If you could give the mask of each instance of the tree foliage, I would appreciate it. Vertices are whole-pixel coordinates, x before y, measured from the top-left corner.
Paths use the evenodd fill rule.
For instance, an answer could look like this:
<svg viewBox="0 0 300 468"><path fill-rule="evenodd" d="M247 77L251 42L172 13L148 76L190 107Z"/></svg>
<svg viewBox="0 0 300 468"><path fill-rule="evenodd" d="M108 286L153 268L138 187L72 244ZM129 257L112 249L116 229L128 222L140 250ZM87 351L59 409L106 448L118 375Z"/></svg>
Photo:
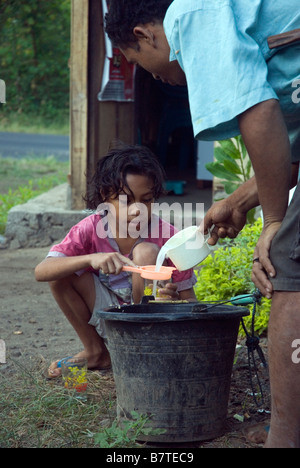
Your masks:
<svg viewBox="0 0 300 468"><path fill-rule="evenodd" d="M6 110L20 113L35 114L51 118L55 116L58 111L68 112L69 94L69 70L68 63L70 52L70 0L53 0L49 1L39 0L1 0L0 5L0 76L6 83Z"/></svg>

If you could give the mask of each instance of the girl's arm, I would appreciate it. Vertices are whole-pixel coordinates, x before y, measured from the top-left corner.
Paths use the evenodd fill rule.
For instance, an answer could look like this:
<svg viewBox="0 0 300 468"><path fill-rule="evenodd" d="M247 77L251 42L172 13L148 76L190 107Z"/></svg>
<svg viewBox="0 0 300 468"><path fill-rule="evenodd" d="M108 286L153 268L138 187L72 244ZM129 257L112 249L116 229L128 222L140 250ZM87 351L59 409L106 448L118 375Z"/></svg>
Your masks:
<svg viewBox="0 0 300 468"><path fill-rule="evenodd" d="M69 257L48 257L35 268L35 277L37 281L42 281L46 282L58 280L71 275L78 271L90 267L96 271L101 270L105 274L119 274L122 270L124 264L135 266L131 260L117 252L111 252L109 253L98 253L86 255Z"/></svg>
<svg viewBox="0 0 300 468"><path fill-rule="evenodd" d="M180 300L187 300L191 302L193 302L197 301L193 287L189 289L185 290L179 292L179 296Z"/></svg>
<svg viewBox="0 0 300 468"><path fill-rule="evenodd" d="M194 289L192 288L178 292L177 289L177 284L175 283L167 283L165 287L158 290L163 295L168 295L171 299L176 300L187 300L193 302L197 301L194 291Z"/></svg>

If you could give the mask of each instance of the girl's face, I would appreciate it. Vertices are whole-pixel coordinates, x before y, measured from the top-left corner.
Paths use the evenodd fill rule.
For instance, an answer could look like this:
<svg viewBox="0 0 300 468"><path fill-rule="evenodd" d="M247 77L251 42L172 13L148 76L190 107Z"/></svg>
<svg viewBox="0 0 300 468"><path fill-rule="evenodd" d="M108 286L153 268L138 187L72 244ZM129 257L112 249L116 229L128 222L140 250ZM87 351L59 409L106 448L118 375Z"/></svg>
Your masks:
<svg viewBox="0 0 300 468"><path fill-rule="evenodd" d="M135 238L139 236L138 233L148 226L149 221L151 217L151 205L154 201L153 192L153 181L148 177L143 175L129 174L126 177L126 183L130 190L126 187L115 199L112 195L106 202L112 205L114 209L113 220L116 225L116 236L124 238L129 236Z"/></svg>

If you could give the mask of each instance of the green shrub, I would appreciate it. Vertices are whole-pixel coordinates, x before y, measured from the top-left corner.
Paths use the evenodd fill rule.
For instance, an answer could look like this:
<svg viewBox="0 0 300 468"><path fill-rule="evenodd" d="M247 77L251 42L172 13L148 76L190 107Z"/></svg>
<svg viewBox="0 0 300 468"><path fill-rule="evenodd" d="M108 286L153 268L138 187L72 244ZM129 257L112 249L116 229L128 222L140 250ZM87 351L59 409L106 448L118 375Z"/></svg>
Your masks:
<svg viewBox="0 0 300 468"><path fill-rule="evenodd" d="M45 181L41 178L38 182L38 188L33 190L33 182L29 181L27 186L21 186L14 190L9 189L8 193L4 194L0 194L0 234L4 234L8 215L9 210L13 207L17 205L25 203L31 199L52 188L55 184L54 180L50 179Z"/></svg>
<svg viewBox="0 0 300 468"><path fill-rule="evenodd" d="M118 419L114 420L111 426L102 430L101 432L94 434L94 442L99 445L100 448L120 448L141 447L136 441L142 436L158 435L162 434L166 431L162 429L156 429L149 427L145 427L151 418L145 415L139 414L135 411L131 411L131 419L118 421Z"/></svg>
<svg viewBox="0 0 300 468"><path fill-rule="evenodd" d="M219 178L224 187L224 191L228 195L232 194L237 188L252 177L253 173L252 165L243 140L241 136L237 136L237 137L230 139L219 141L217 146L215 146L214 153L214 162L206 164L207 170L212 173L215 177ZM255 208L247 212L247 222L252 225L255 220L255 215L256 211Z"/></svg>
<svg viewBox="0 0 300 468"><path fill-rule="evenodd" d="M60 184L66 182L69 168L68 162L59 162L53 157L27 158L17 159L0 157L0 183L1 187L0 200L0 234L4 234L9 210L14 206L22 204Z"/></svg>
<svg viewBox="0 0 300 468"><path fill-rule="evenodd" d="M3 113L15 113L47 118L49 123L57 118L57 113L68 115L69 107L69 69L68 62L70 55L70 22L71 16L70 12L71 4L70 0L53 0L49 2L37 0L24 1L16 0L0 1L0 29L1 33L0 50L0 60L1 78L6 82L7 88L6 104L3 108Z"/></svg>
<svg viewBox="0 0 300 468"><path fill-rule="evenodd" d="M229 300L233 297L239 295L252 293L256 287L251 280L251 275L254 249L259 238L262 228L262 220L258 219L253 225L246 225L239 235L235 240L226 240L220 241L220 248L211 255L201 264L201 268L195 271L197 278L197 283L195 287L196 298L200 301L217 301ZM271 302L263 297L261 305L257 309L255 329L259 335L266 331L268 325ZM249 329L251 321L251 316L245 318L245 323ZM252 313L252 305L248 308ZM240 333L245 334L241 329Z"/></svg>

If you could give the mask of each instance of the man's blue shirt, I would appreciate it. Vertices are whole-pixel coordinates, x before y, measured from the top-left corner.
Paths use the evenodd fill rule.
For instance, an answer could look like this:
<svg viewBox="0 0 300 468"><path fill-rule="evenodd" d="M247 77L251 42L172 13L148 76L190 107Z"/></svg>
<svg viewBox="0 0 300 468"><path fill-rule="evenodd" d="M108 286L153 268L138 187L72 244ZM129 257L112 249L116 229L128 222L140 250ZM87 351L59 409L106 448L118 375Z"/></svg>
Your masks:
<svg viewBox="0 0 300 468"><path fill-rule="evenodd" d="M300 43L279 49L269 49L267 40L269 36L300 28L300 0L211 0L174 0L167 11L164 22L164 29L171 49L170 60L177 60L186 74L191 112L195 137L204 140L219 140L229 138L240 133L237 116L256 104L274 98L279 100L288 126L295 159L300 160L300 104L294 99L297 82L300 87Z"/></svg>

